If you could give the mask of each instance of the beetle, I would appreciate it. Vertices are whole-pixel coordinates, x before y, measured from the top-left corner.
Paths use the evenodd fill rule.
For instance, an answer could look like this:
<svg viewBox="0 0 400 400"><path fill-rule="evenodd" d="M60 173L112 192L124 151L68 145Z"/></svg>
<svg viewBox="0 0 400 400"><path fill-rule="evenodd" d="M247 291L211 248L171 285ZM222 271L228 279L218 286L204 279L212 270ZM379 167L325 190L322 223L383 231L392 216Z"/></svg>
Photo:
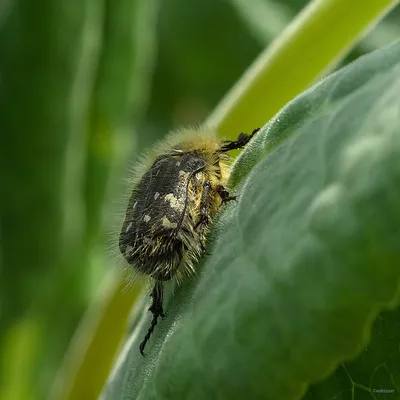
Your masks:
<svg viewBox="0 0 400 400"><path fill-rule="evenodd" d="M163 283L172 279L182 280L185 275L192 275L195 271L195 264L205 251L206 236L213 219L222 205L234 199L226 188L230 172L228 152L245 146L260 128L256 128L251 134L240 133L235 141L218 139L215 133L188 129L173 134L156 146L136 169L136 177L126 210L125 217L119 237L119 250L129 264L137 271L148 276L155 282L150 295L153 300L149 309L153 316L150 326L140 346L140 353L144 356L144 349L157 323L159 317L164 317L163 306Z"/></svg>

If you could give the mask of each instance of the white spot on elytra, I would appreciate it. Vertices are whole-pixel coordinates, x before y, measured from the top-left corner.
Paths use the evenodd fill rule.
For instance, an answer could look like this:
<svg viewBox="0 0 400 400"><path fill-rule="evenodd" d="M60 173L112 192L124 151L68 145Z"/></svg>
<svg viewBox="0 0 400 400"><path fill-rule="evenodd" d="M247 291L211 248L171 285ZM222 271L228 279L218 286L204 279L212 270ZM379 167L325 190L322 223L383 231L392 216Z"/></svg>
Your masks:
<svg viewBox="0 0 400 400"><path fill-rule="evenodd" d="M132 253L133 247L131 245L127 245L125 253L126 255L130 255Z"/></svg>
<svg viewBox="0 0 400 400"><path fill-rule="evenodd" d="M132 209L135 209L137 204L137 201L133 204Z"/></svg>
<svg viewBox="0 0 400 400"><path fill-rule="evenodd" d="M150 221L151 217L149 215L145 215L144 218L143 218L146 223Z"/></svg>
<svg viewBox="0 0 400 400"><path fill-rule="evenodd" d="M154 200L157 200L160 195L159 191L158 193L157 191L154 196Z"/></svg>
<svg viewBox="0 0 400 400"><path fill-rule="evenodd" d="M165 201L169 203L171 207L179 212L183 211L184 206L185 205L178 201L178 200L172 193L168 193L164 198Z"/></svg>
<svg viewBox="0 0 400 400"><path fill-rule="evenodd" d="M152 245L153 244L152 240L146 237L143 239L143 242L148 245Z"/></svg>
<svg viewBox="0 0 400 400"><path fill-rule="evenodd" d="M180 166L181 164L180 160L179 162L178 160L176 163L176 166Z"/></svg>
<svg viewBox="0 0 400 400"><path fill-rule="evenodd" d="M162 219L162 225L166 228L172 228L172 229L177 227L177 223L172 223L165 215Z"/></svg>
<svg viewBox="0 0 400 400"><path fill-rule="evenodd" d="M132 225L132 222L130 222L127 227L126 230L127 233L130 229Z"/></svg>

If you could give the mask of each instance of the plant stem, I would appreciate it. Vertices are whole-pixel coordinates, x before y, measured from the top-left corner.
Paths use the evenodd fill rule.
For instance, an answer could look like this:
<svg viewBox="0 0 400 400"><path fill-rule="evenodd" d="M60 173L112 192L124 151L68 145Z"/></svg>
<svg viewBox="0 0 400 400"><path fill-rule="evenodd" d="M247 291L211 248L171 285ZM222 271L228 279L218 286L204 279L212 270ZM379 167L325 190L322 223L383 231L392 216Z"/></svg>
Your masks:
<svg viewBox="0 0 400 400"><path fill-rule="evenodd" d="M333 68L342 57L353 47L357 40L376 24L381 19L400 1L397 0L316 0L310 2L275 41L260 55L216 108L205 123L217 129L221 135L233 138L241 131L250 131L256 127L262 126L288 102Z"/></svg>

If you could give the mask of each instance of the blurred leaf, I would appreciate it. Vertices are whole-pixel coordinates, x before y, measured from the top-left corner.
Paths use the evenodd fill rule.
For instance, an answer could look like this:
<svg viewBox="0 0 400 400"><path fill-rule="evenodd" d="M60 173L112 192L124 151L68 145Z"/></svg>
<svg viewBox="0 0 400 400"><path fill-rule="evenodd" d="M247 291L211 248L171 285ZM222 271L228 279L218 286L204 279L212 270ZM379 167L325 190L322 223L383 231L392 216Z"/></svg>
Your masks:
<svg viewBox="0 0 400 400"><path fill-rule="evenodd" d="M185 0L163 0L160 4L160 16L157 28L158 46L157 63L155 71L150 105L146 117L146 123L139 138L140 149L151 145L170 130L185 125L192 125L203 121L215 105L238 78L263 47L255 40L227 0L201 0L194 8L192 2Z"/></svg>
<svg viewBox="0 0 400 400"><path fill-rule="evenodd" d="M5 194L1 196L0 227L2 266L0 285L2 312L0 345L9 339L15 322L26 318L26 323L20 322L21 326L39 326L38 331L44 335L35 342L35 349L26 353L25 368L29 367L20 383L20 392L43 398L43 382L49 378L83 307L82 288L78 272L85 263L81 240L85 221L80 212L81 193L79 189L82 175L79 150L75 153L82 137L91 87L93 65L96 61L96 50L99 40L98 22L101 8L97 0L73 1L46 0L39 2L22 0L4 2L0 9L0 163L1 185ZM21 348L30 344L21 344L30 335L20 335ZM66 166L71 160L73 170L69 177ZM2 370L0 379L8 379L9 375ZM0 357L9 355L5 346ZM6 388L14 383L1 381ZM38 389L40 394L32 392L31 387Z"/></svg>
<svg viewBox="0 0 400 400"><path fill-rule="evenodd" d="M327 377L341 362L358 356L368 343L372 324L380 310L397 305L400 291L399 249L400 195L400 137L397 132L400 121L400 42L364 57L325 80L291 102L260 132L242 153L234 167L233 181L237 183L238 203L227 206L216 226L209 246L211 253L200 266L197 278L179 288L167 300L167 317L158 327L148 346L146 359L140 356L138 347L151 319L147 312L129 341L129 349L122 354L112 378L103 395L103 399L187 399L242 398L295 399L305 392L308 384ZM399 382L400 353L397 347L386 367L395 382ZM382 344L396 334L390 329L373 338ZM376 351L372 364L376 370L384 361Z"/></svg>
<svg viewBox="0 0 400 400"><path fill-rule="evenodd" d="M7 335L4 341L4 351L0 360L2 364L0 368L3 373L3 385L0 385L0 399L5 400L26 400L35 398L35 390L34 383L31 378L32 370L35 366L33 365L37 355L41 338L43 334L41 325L37 321L26 319L16 321L7 332Z"/></svg>
<svg viewBox="0 0 400 400"><path fill-rule="evenodd" d="M253 33L255 37L259 40L262 45L268 44L284 30L291 20L296 14L295 10L293 10L284 2L279 2L272 0L254 0L250 1L242 0L231 0L233 5L248 27Z"/></svg>
<svg viewBox="0 0 400 400"><path fill-rule="evenodd" d="M98 233L109 179L113 182L117 180L133 151L136 137L135 130L147 105L154 59L156 15L158 0L105 0L103 31L103 41L92 102L90 125L88 130L85 187L87 226L87 234L89 242L95 240Z"/></svg>
<svg viewBox="0 0 400 400"><path fill-rule="evenodd" d="M76 400L80 399L91 400L97 399L103 387L111 368L116 352L127 329L127 318L139 294L139 287L137 286L127 291L119 273L111 271L105 277L99 291L100 298L88 311L72 342L63 367L54 386L52 398Z"/></svg>
<svg viewBox="0 0 400 400"><path fill-rule="evenodd" d="M1 199L1 238L3 275L1 281L1 292L4 310L8 317L14 317L21 313L25 305L31 303L32 298L54 294L54 282L44 278L47 274L54 276L61 274L54 266L60 265L60 255L63 241L64 191L64 173L67 145L75 128L82 128L82 111L70 107L76 93L77 71L83 73L90 67L81 59L86 30L96 15L94 1L43 1L38 3L25 0L11 3L1 9L0 42L0 70L1 74L0 89L0 160L1 184L5 191Z"/></svg>
<svg viewBox="0 0 400 400"><path fill-rule="evenodd" d="M302 7L306 6L307 0L302 4L296 1L259 0L245 1L247 0L231 0L233 5L256 39L263 45L267 44L280 34L290 22L290 21ZM384 46L397 39L400 33L399 20L396 9L394 9L369 32L364 36L351 52L349 57L353 59L358 57L363 54Z"/></svg>
<svg viewBox="0 0 400 400"><path fill-rule="evenodd" d="M263 125L288 102L335 66L338 62L353 46L366 29L380 19L397 4L399 0L355 0L351 2L347 0L312 0L278 37L258 58L222 101L207 120L207 124L217 128L222 135L233 138L240 131L251 131L254 127Z"/></svg>
<svg viewBox="0 0 400 400"><path fill-rule="evenodd" d="M359 45L364 52L368 52L384 46L389 44L398 38L400 34L400 29L399 24L400 18L395 22L391 22L390 14L382 21L370 32L360 41Z"/></svg>
<svg viewBox="0 0 400 400"><path fill-rule="evenodd" d="M119 195L116 176L120 176L134 148L136 136L135 129L146 107L154 56L156 19L158 8L158 0L107 0L104 12L103 41L90 112L90 119L86 138L87 152L85 163L85 174L86 248L93 251L92 255L94 260L91 272L87 265L84 273L92 272L91 280L99 269L104 270L104 260L97 257L101 251L93 250L93 245L97 243L107 192L109 186ZM108 287L100 304L93 305L91 311L84 316L52 391L58 399L96 399L104 384L112 361L122 339L126 332L127 319L138 294L139 287L130 292L123 292L120 274L113 270L104 278L104 286ZM113 224L107 220L105 224Z"/></svg>

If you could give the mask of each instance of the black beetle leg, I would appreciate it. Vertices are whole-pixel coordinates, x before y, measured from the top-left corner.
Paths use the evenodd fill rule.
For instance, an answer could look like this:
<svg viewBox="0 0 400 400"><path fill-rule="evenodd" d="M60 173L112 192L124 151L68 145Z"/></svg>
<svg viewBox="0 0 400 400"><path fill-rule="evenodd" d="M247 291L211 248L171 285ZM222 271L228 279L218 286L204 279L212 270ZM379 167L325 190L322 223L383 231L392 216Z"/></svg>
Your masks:
<svg viewBox="0 0 400 400"><path fill-rule="evenodd" d="M163 312L163 285L161 281L156 281L154 287L150 296L152 297L152 303L149 309L149 311L153 314L153 318L149 328L144 338L139 347L141 355L145 356L144 350L147 343L151 336L158 321L158 317L164 318L165 316Z"/></svg>
<svg viewBox="0 0 400 400"><path fill-rule="evenodd" d="M226 140L224 145L220 147L219 152L226 152L237 149L243 148L260 129L261 128L255 128L251 134L241 133L238 136L237 140L235 141Z"/></svg>
<svg viewBox="0 0 400 400"><path fill-rule="evenodd" d="M235 200L236 200L236 196L230 196L229 192L221 185L218 185L216 188L217 193L218 193L221 198L223 204L225 204L230 201Z"/></svg>
<svg viewBox="0 0 400 400"><path fill-rule="evenodd" d="M194 227L195 230L200 226L199 238L200 242L201 251L207 254L204 242L204 231L209 222L208 205L209 198L211 189L211 185L210 181L206 180L203 185L203 190L200 205L200 216L199 220Z"/></svg>

